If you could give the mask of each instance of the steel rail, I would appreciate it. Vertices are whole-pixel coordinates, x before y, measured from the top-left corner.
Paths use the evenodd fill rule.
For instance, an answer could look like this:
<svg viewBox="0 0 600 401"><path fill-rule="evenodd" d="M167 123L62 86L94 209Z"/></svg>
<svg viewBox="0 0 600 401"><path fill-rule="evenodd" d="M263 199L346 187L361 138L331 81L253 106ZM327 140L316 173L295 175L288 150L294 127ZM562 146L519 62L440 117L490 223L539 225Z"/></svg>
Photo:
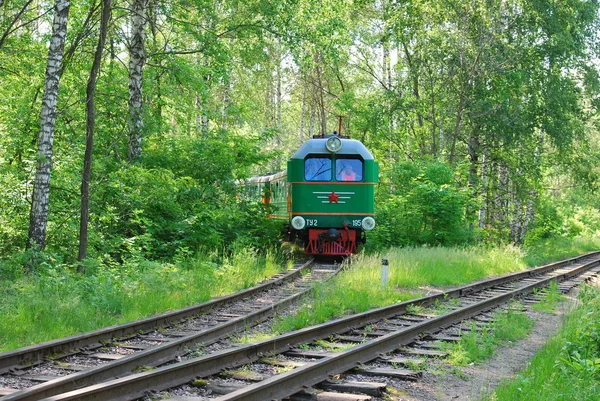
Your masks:
<svg viewBox="0 0 600 401"><path fill-rule="evenodd" d="M440 300L473 293L475 288L486 288L483 281L447 292L346 317L238 348L224 350L210 355L136 374L47 398L46 401L87 400L128 400L141 397L151 390L161 390L183 384L196 378L209 376L225 369L255 362L265 355L277 354L289 350L292 346L328 337L335 332L342 332L405 312L409 305L428 305ZM568 272L545 278L517 289L453 311L359 345L347 351L304 366L219 398L218 401L233 400L254 400L261 401L283 397L315 384L328 375L339 373L374 358L380 353L390 351L411 342L421 334L430 332L441 327L445 327L492 308L519 295L532 292L534 288L542 288L551 282L575 276L600 264L600 260L596 259ZM585 258L598 256L598 252L548 265L522 273L518 273L487 281L493 286L520 279L542 274Z"/></svg>
<svg viewBox="0 0 600 401"><path fill-rule="evenodd" d="M456 310L398 331L364 343L333 356L329 356L286 373L274 376L262 382L257 383L215 399L215 401L261 401L281 398L295 393L308 386L312 386L322 381L328 376L338 374L374 359L380 354L392 351L417 339L421 334L430 332L456 323L506 303L515 298L522 295L532 293L535 288L547 286L552 281L558 282L578 275L582 272L600 264L600 261L593 261L569 272L544 279L523 287Z"/></svg>
<svg viewBox="0 0 600 401"><path fill-rule="evenodd" d="M189 352L189 347L200 344L206 344L248 327L252 323L260 322L271 316L277 311L282 309L297 301L313 288L307 288L280 301L273 305L269 305L247 315L231 320L197 333L177 339L87 370L75 373L24 389L0 398L3 401L32 401L49 396L66 392L120 376L128 374L141 367L154 367L172 360L178 356L183 356ZM345 264L341 264L333 273L332 278L344 268Z"/></svg>
<svg viewBox="0 0 600 401"><path fill-rule="evenodd" d="M62 338L6 352L0 354L0 374L8 368L24 362L30 363L40 361L48 354L60 354L66 351L87 346L97 343L101 340L113 337L119 337L146 330L165 324L208 311L218 306L265 290L295 278L308 266L313 262L312 258L306 262L277 278L248 289L221 297L196 305L156 315L140 320L112 326L76 335Z"/></svg>

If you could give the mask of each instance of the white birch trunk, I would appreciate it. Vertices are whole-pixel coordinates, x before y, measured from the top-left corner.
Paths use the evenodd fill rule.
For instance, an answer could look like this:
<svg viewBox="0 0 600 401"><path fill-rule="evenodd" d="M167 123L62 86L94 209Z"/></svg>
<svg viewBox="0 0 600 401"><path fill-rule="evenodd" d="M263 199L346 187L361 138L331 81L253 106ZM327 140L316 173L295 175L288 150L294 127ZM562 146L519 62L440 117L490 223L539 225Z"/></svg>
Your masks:
<svg viewBox="0 0 600 401"><path fill-rule="evenodd" d="M506 224L507 206L508 206L507 195L509 190L508 187L508 173L507 168L505 164L501 163L499 167L498 190L496 195L495 202L496 220L500 226L504 229Z"/></svg>
<svg viewBox="0 0 600 401"><path fill-rule="evenodd" d="M537 199L537 191L531 190L529 193L529 197L527 201L526 209L524 219L520 241L524 240L525 236L527 233L529 228L534 225L535 217L535 203Z"/></svg>
<svg viewBox="0 0 600 401"><path fill-rule="evenodd" d="M517 197L515 200L515 215L511 222L510 226L511 230L511 236L510 234L511 239L514 244L518 244L520 243L522 227L522 203L521 199Z"/></svg>
<svg viewBox="0 0 600 401"><path fill-rule="evenodd" d="M229 79L225 83L223 99L222 116L222 123L221 125L222 129L226 129L229 116L228 117L229 110L231 103L231 93L232 85Z"/></svg>
<svg viewBox="0 0 600 401"><path fill-rule="evenodd" d="M484 142L484 146L482 158L481 176L482 174L481 183L481 203L479 211L479 218L478 227L481 229L485 228L487 215L488 197L489 165L489 150Z"/></svg>
<svg viewBox="0 0 600 401"><path fill-rule="evenodd" d="M143 111L143 70L146 58L145 51L145 41L146 37L145 28L147 21L146 15L148 4L148 0L133 0L131 20L131 35L129 53L130 53L129 68L129 111L130 117L129 150L129 160L132 161L141 157L142 151Z"/></svg>
<svg viewBox="0 0 600 401"><path fill-rule="evenodd" d="M64 46L67 33L67 26L70 4L70 0L57 0L54 9L54 18L48 54L44 91L42 101L40 131L38 142L38 150L32 202L30 214L30 222L27 248L45 249L50 187L50 174L52 166L52 158L53 138L55 129L58 94L62 65Z"/></svg>
<svg viewBox="0 0 600 401"><path fill-rule="evenodd" d="M301 144L303 143L305 139L304 135L305 127L307 99L307 88L306 83L304 86L303 84L302 95L301 116L300 128L299 137L299 143Z"/></svg>

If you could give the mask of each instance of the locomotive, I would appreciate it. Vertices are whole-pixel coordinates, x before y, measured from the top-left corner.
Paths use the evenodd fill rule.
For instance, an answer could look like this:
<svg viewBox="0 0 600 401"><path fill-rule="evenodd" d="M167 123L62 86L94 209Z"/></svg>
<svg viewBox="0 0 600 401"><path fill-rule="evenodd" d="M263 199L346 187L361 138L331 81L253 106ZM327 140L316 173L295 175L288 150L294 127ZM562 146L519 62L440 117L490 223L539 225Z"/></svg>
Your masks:
<svg viewBox="0 0 600 401"><path fill-rule="evenodd" d="M375 228L374 209L374 194L375 186L378 181L378 165L372 155L360 141L341 136L334 131L333 134L314 137L304 143L287 163L287 171L265 176L252 178L245 182L246 190L254 191L254 197L261 197L263 203L271 205L273 213L270 217L285 220L289 240L301 242L307 255L345 256L358 252L358 245L365 242L365 232Z"/></svg>

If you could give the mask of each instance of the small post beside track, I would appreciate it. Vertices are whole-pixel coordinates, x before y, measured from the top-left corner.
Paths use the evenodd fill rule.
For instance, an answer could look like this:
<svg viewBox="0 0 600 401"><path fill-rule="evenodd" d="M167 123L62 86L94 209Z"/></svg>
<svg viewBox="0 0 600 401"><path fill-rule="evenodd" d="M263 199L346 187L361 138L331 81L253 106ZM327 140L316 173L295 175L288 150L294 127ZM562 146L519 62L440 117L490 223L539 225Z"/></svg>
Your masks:
<svg viewBox="0 0 600 401"><path fill-rule="evenodd" d="M388 259L383 257L382 262L381 281L381 286L386 286L388 282L389 270Z"/></svg>

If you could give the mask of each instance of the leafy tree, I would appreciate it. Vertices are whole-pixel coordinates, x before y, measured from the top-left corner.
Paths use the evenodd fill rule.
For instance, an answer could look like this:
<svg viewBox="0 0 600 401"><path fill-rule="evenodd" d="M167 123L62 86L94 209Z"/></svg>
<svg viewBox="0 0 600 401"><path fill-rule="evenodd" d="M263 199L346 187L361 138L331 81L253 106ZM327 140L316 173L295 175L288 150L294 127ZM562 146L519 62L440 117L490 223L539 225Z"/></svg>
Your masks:
<svg viewBox="0 0 600 401"><path fill-rule="evenodd" d="M469 227L469 221L465 215L469 195L454 184L454 173L448 165L440 163L426 163L420 164L403 162L395 164L378 190L377 199L378 208L377 213L378 229L369 236L370 247L382 248L392 246L443 245L459 244L469 242L473 236L473 232Z"/></svg>

